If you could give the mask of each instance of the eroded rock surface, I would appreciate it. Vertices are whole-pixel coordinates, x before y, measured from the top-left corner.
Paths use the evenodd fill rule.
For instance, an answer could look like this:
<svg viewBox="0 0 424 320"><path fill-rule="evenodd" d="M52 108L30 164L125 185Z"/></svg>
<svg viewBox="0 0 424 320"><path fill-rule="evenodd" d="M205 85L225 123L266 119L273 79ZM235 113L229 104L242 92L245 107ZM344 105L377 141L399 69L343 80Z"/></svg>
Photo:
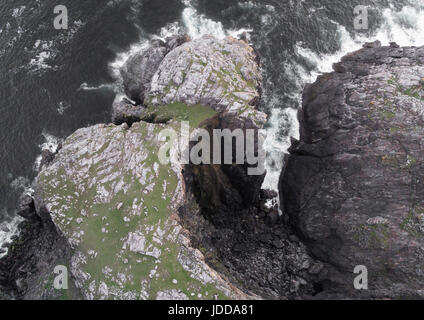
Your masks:
<svg viewBox="0 0 424 320"><path fill-rule="evenodd" d="M222 298L240 298L248 297L227 282L205 263L203 255L191 246L184 229L179 222L175 211L184 201L183 181L177 165L165 165L159 164L158 153L161 143L158 139L159 133L166 125L141 122L131 126L99 125L79 130L64 142L62 150L51 165L41 172L37 180L37 209L46 208L58 229L68 240L73 250L70 268L78 286L86 299L148 299L193 296L207 299Z"/></svg>
<svg viewBox="0 0 424 320"><path fill-rule="evenodd" d="M403 297L420 296L424 283L424 186L424 150L423 146L424 126L424 48L381 47L378 43L367 45L361 50L345 56L334 68L336 72L320 76L316 83L307 87L303 96L303 108L298 115L301 121L301 140L293 146L281 179L281 191L285 212L290 216L291 222L314 255L330 265L327 275L322 282L326 288L341 292L348 296ZM369 273L369 291L361 292L353 290L354 268L359 265L367 266Z"/></svg>
<svg viewBox="0 0 424 320"><path fill-rule="evenodd" d="M260 99L261 75L255 52L246 42L229 37L223 40L219 40L211 36L206 36L183 44L168 54L161 63L151 82L149 91L146 98L146 104L160 105L178 102L190 105L199 104L209 105L219 112L229 112L246 119L248 118L258 123L258 127L262 126L266 120L266 116L262 113L256 111L254 107Z"/></svg>

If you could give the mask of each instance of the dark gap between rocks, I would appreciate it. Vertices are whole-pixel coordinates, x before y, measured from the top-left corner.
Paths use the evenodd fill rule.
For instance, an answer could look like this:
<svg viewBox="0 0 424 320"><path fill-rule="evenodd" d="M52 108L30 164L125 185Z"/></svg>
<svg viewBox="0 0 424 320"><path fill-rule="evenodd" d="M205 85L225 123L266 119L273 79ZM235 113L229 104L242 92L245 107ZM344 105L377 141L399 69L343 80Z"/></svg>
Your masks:
<svg viewBox="0 0 424 320"><path fill-rule="evenodd" d="M261 190L264 176L247 176L247 165L186 165L183 172L186 188L186 205L179 210L180 219L190 235L192 245L202 252L210 266L241 289L268 299L294 299L305 296L311 296L321 292L322 286L314 282L314 277L322 268L322 264L313 260L307 253L305 247L293 233L284 217L279 215L278 207L267 208L266 203L278 195L273 191ZM253 124L241 124L233 117L220 114L204 123L204 127L208 130L227 128L231 130L238 127L245 129Z"/></svg>

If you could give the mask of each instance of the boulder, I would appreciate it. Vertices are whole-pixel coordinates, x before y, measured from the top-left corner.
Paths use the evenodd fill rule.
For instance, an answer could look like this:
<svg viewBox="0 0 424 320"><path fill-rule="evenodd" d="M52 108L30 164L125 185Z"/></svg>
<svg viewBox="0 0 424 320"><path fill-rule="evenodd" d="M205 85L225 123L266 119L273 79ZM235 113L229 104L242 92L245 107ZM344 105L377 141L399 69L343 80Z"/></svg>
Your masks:
<svg viewBox="0 0 424 320"><path fill-rule="evenodd" d="M168 53L169 52L175 49L185 43L191 41L191 38L186 34L175 34L177 35L173 35L165 39L166 44L165 45L167 49Z"/></svg>
<svg viewBox="0 0 424 320"><path fill-rule="evenodd" d="M220 40L212 36L205 36L201 38L183 44L169 53L162 62L152 79L146 98L146 105L159 105L179 102L189 105L202 104L212 106L217 112L230 112L238 117L254 121L261 128L266 121L266 115L256 110L255 107L260 96L260 89L262 80L260 68L256 61L256 55L252 47L243 41L230 37Z"/></svg>
<svg viewBox="0 0 424 320"><path fill-rule="evenodd" d="M126 123L131 126L135 122L139 122L143 114L145 107L138 105L134 105L126 99L122 99L121 101L115 101L112 106L112 122L117 125L122 125L120 124Z"/></svg>
<svg viewBox="0 0 424 320"><path fill-rule="evenodd" d="M152 40L150 44L146 49L136 53L130 57L120 71L121 75L123 79L123 83L126 95L138 105L143 104L145 96L145 92L149 89L150 83L152 78L166 54L173 50L184 43L190 41L189 35L181 34L176 34L165 39L165 42L159 39Z"/></svg>
<svg viewBox="0 0 424 320"><path fill-rule="evenodd" d="M137 53L130 57L126 63L121 69L120 72L123 79L123 83L126 95L137 104L143 104L145 93L149 86L150 82L158 67L168 51L163 42L156 42L154 45L149 47L145 50Z"/></svg>
<svg viewBox="0 0 424 320"><path fill-rule="evenodd" d="M424 135L424 47L417 48L381 47L379 43L366 44L363 49L345 56L335 67L336 72L322 75L314 84L307 86L303 95L303 106L299 113L301 128L301 139L293 145L287 158L280 185L283 207L297 233L315 257L327 263L327 274L321 281L326 289L338 291L349 297L359 295L367 297L419 297L424 284L424 173L424 151L422 139ZM353 281L358 275L353 273L356 266L366 266L369 277L369 291L354 290Z"/></svg>
<svg viewBox="0 0 424 320"><path fill-rule="evenodd" d="M32 196L27 194L23 194L20 198L18 202L17 210L17 214L25 219L31 220L33 219L37 219L39 218L35 210L35 206L33 197Z"/></svg>

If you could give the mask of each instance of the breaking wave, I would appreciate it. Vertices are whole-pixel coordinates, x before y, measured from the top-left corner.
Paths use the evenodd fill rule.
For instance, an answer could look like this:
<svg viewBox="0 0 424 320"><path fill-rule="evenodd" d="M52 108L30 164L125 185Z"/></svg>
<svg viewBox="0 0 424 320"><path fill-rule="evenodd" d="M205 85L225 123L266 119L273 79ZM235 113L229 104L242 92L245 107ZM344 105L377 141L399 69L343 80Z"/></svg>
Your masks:
<svg viewBox="0 0 424 320"><path fill-rule="evenodd" d="M297 57L292 57L290 65L285 65L284 71L297 87L298 94L294 93L300 108L302 90L306 84L314 82L320 74L332 71L332 66L348 53L360 49L364 43L379 40L383 45L387 45L391 42L395 42L402 46L415 46L424 45L424 4L419 1L410 1L410 5L405 7L400 11L396 11L393 6L382 11L383 24L369 37L362 34L351 34L344 26L332 21L337 27L336 37L338 40L339 50L330 54L323 54L314 51L301 42L297 42L294 49ZM283 164L281 160L291 144L291 137L299 140L299 125L295 110L290 108L282 111L278 109L273 109L269 120L268 137L265 146L268 156L267 166L268 174L264 183L264 188L278 190L279 176ZM285 137L281 134L281 130L285 130L289 135ZM299 58L304 60L304 65L297 62ZM313 67L307 69L305 65Z"/></svg>

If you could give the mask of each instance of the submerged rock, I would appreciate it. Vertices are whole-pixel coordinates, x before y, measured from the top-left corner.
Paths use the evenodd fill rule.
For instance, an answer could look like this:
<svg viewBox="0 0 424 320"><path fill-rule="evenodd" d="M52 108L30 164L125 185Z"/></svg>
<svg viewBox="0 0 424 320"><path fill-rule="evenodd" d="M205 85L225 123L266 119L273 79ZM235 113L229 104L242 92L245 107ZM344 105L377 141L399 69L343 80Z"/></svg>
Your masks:
<svg viewBox="0 0 424 320"><path fill-rule="evenodd" d="M363 49L345 56L334 68L336 72L320 76L316 82L305 89L303 97L303 107L299 114L301 125L301 140L292 147L281 180L281 194L285 212L290 216L291 222L314 256L327 263L327 274L321 281L326 289L338 291L346 296L387 297L404 297L419 296L424 284L424 187L424 151L422 139L424 135L424 48L381 47L379 43L367 44ZM360 265L367 267L369 278L369 291L354 291L354 268Z"/></svg>

